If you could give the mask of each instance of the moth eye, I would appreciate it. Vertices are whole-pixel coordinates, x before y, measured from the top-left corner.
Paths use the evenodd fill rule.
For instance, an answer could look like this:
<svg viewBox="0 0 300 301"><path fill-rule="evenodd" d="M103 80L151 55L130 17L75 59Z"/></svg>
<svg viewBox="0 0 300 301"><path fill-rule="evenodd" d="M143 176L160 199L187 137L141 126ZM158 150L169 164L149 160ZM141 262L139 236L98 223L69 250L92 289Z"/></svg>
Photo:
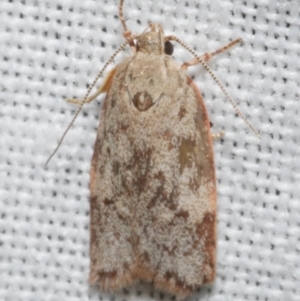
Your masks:
<svg viewBox="0 0 300 301"><path fill-rule="evenodd" d="M170 41L166 41L164 45L164 50L165 54L170 55L174 54L173 53L174 48L171 42Z"/></svg>

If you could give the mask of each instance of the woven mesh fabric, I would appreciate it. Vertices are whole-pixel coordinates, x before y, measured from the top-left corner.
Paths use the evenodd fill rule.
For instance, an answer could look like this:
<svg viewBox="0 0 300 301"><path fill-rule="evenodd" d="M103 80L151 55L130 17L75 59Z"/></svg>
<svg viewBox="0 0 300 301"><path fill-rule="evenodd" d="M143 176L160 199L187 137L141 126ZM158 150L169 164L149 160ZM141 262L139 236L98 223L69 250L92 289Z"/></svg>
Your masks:
<svg viewBox="0 0 300 301"><path fill-rule="evenodd" d="M10 301L81 300L171 300L172 296L155 291L150 284L139 284L116 293L105 293L87 284L89 265L89 170L103 97L84 107L54 158L45 170L44 164L73 117L77 106L64 102L65 98L74 96L83 97L87 87L104 64L123 41L116 1L32 0L1 0L0 7L0 206L0 300ZM299 74L300 62L299 29L300 7L298 1L248 0L226 0L220 1L200 0L137 1L127 0L124 8L129 28L136 33L141 33L150 21L163 23L166 34L174 34L199 53L215 50L235 38L242 37L244 44L214 58L209 64L248 120L261 134L260 140L235 113L218 86L200 65L188 69L204 96L213 126L213 132L225 131L225 137L215 141L215 156L218 184L218 241L217 276L214 284L202 288L191 295L190 300L232 301L236 300L287 301L300 300L300 223L299 110ZM180 46L175 44L174 58L180 63L193 58ZM115 64L129 54L128 50L115 58Z"/></svg>

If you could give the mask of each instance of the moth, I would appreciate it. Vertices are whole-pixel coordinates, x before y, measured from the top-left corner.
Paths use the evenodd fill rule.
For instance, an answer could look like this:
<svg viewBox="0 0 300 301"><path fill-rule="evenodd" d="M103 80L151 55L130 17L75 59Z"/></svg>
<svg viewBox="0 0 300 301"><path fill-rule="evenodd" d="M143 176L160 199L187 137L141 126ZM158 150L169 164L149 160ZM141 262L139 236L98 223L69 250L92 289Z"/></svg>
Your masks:
<svg viewBox="0 0 300 301"><path fill-rule="evenodd" d="M94 82L93 86L106 68L120 51L129 45L133 53L113 68L101 87L90 98L91 86L82 102L73 98L70 102L79 103L80 107L70 126L72 125L84 103L90 102L103 92L107 93L103 106L92 160L90 186L90 284L97 284L104 290L115 291L141 280L153 283L155 288L175 295L181 300L202 284L213 282L216 272L216 182L212 138L208 114L201 94L192 80L186 73L188 67L201 63L215 80L232 104L231 98L206 63L214 56L239 43L240 38L214 52L200 56L175 36L166 36L160 24L151 24L142 34L133 34L128 30L123 13L123 0L119 4L119 15L124 31L125 41L105 65ZM180 65L172 57L173 47L170 41L176 41L193 55L193 59Z"/></svg>

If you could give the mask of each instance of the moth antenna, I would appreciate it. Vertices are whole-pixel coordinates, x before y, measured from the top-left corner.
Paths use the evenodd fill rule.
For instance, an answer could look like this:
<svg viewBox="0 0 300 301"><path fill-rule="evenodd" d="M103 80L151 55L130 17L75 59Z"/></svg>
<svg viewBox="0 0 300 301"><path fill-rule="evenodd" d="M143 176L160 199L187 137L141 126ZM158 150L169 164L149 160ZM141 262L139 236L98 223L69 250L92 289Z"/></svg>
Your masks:
<svg viewBox="0 0 300 301"><path fill-rule="evenodd" d="M173 40L177 42L183 47L191 53L203 66L208 72L221 89L225 96L232 106L239 117L243 119L244 121L259 139L260 135L246 118L241 112L238 108L234 101L232 99L227 91L223 85L217 77L212 70L203 59L202 60L198 54L191 48L188 46L182 41L175 36L170 36L169 35L168 40Z"/></svg>
<svg viewBox="0 0 300 301"><path fill-rule="evenodd" d="M73 118L71 122L63 134L57 146L50 156L49 157L45 164L45 168L47 165L58 150L64 139L67 133L74 123L79 114L91 91L100 77L101 77L103 73L109 64L113 61L117 54L123 50L127 46L128 42L129 41L125 41L115 52L109 59L100 71L92 83L89 87L85 95L85 96L79 105L79 107Z"/></svg>

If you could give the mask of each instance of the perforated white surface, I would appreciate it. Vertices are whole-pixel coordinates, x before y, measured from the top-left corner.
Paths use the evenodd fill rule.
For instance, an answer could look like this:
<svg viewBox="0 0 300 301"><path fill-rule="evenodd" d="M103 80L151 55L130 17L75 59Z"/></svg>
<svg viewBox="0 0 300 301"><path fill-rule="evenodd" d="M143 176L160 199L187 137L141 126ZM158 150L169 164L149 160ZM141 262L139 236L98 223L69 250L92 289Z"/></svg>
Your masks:
<svg viewBox="0 0 300 301"><path fill-rule="evenodd" d="M83 97L87 87L116 48L123 42L122 29L118 19L116 1L75 0L27 1L1 0L0 5L0 207L0 300L10 301L25 300L39 301L48 300L170 300L171 296L154 291L151 285L139 284L114 294L104 293L97 288L90 288L87 282L89 267L89 169L103 95L97 101L85 106L56 155L45 170L44 164L73 117L76 107L65 102L65 98L73 96ZM289 301L300 300L300 229L299 102L300 34L299 30L300 8L298 1L250 0L192 1L137 1L129 0L124 4L129 28L136 33L141 33L150 21L163 23L166 34L175 34L200 54L217 49L235 38L242 37L245 43L214 59L209 63L247 118L261 134L261 139L257 138L236 114L216 84L200 65L189 70L203 94L209 111L214 133L224 129L226 136L221 140L215 141L215 153L218 184L218 238L217 277L214 285L205 287L191 296L190 300L232 301L239 300ZM176 44L174 56L180 63L191 59L191 55ZM117 56L116 63L129 54L129 50Z"/></svg>

